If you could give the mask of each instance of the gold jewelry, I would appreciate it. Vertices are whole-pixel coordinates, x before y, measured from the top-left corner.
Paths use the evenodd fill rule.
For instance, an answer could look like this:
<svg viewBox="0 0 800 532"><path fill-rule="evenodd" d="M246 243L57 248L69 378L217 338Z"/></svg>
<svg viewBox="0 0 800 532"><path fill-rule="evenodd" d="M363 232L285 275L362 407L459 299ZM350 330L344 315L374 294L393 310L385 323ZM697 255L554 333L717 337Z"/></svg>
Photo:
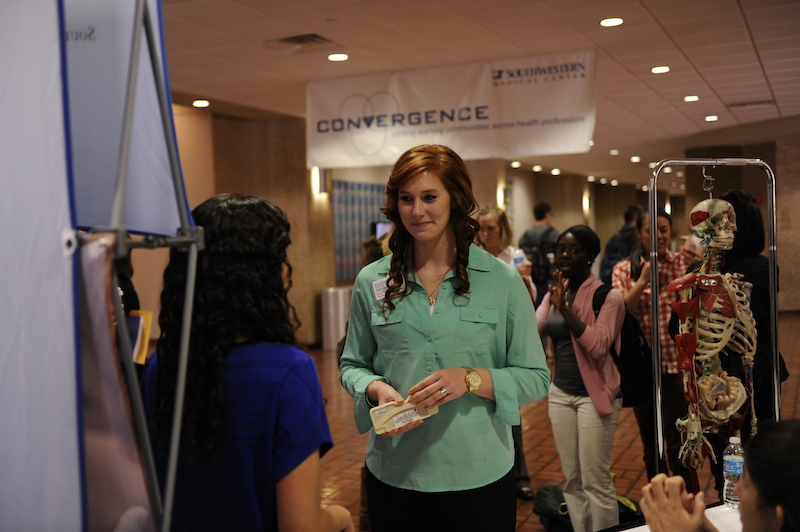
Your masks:
<svg viewBox="0 0 800 532"><path fill-rule="evenodd" d="M480 374L472 367L465 366L461 368L466 370L465 380L467 387L467 394L472 393L478 391L481 385L482 381Z"/></svg>
<svg viewBox="0 0 800 532"><path fill-rule="evenodd" d="M450 270L448 269L442 276L439 280L434 289L429 292L425 291L428 297L430 307L436 305L436 298L432 294L437 293L443 281L447 274Z"/></svg>

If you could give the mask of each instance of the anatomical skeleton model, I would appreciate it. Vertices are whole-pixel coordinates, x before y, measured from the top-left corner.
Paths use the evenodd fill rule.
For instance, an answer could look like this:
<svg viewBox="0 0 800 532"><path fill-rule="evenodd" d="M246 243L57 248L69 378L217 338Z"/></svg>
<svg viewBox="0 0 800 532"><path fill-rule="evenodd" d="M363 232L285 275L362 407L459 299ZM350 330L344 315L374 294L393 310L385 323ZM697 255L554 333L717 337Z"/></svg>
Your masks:
<svg viewBox="0 0 800 532"><path fill-rule="evenodd" d="M741 417L749 404L750 384L726 373L722 367L719 355L724 348L728 353L740 353L747 382L756 348L756 334L755 321L749 306L751 284L741 279L741 274L733 273L722 274L719 269L724 251L732 247L736 229L735 213L731 205L723 200L710 198L700 202L691 212L693 231L706 246L702 262L697 270L673 281L667 288L671 291L677 291L679 301L670 304L680 319L679 333L675 338L678 351L678 364L689 406L687 415L675 422L681 433L683 442L679 456L687 466L700 470L708 453L716 461L712 448L704 434L717 432L722 425L729 423L737 430L741 424ZM752 422L755 428L756 418L753 411Z"/></svg>

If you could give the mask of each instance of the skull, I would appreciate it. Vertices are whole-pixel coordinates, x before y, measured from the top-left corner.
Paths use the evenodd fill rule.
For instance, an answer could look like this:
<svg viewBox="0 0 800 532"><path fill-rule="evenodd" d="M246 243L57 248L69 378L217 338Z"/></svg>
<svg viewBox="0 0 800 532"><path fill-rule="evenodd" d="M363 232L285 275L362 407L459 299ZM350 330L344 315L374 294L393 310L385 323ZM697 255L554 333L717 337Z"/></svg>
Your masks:
<svg viewBox="0 0 800 532"><path fill-rule="evenodd" d="M726 250L732 247L737 229L735 212L731 204L726 201L715 198L709 198L698 203L692 211L690 217L694 234L699 238L705 246Z"/></svg>

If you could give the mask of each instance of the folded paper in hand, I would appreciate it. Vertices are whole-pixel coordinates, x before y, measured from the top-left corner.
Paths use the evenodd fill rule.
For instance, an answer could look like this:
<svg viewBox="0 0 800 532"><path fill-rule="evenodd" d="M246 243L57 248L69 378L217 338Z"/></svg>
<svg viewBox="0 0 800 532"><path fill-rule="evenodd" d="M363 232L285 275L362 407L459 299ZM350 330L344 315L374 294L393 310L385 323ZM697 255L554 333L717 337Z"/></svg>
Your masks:
<svg viewBox="0 0 800 532"><path fill-rule="evenodd" d="M395 430L416 419L424 419L438 412L438 407L427 409L417 406L411 403L407 400L401 403L390 402L374 407L370 411L370 415L374 429L377 434L382 434L388 431Z"/></svg>

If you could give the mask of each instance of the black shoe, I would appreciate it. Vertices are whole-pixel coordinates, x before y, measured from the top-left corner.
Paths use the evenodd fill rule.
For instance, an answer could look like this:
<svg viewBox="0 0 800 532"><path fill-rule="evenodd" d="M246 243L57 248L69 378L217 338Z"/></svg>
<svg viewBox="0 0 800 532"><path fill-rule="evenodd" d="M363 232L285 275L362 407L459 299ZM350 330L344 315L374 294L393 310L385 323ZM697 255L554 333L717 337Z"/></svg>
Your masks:
<svg viewBox="0 0 800 532"><path fill-rule="evenodd" d="M517 498L526 501L530 501L534 499L534 492L528 487L524 487L517 489Z"/></svg>

